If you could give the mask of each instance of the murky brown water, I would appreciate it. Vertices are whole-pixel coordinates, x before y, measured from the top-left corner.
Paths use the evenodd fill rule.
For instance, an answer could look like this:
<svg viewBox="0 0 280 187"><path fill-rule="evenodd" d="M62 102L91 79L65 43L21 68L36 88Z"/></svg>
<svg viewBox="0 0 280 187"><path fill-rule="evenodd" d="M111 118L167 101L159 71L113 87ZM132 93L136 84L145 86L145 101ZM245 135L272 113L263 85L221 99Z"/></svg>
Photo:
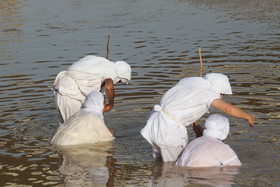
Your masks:
<svg viewBox="0 0 280 187"><path fill-rule="evenodd" d="M279 0L259 1L249 0L245 2L240 0L226 1L219 0L211 1L173 0L137 1L122 0L112 1L69 0L51 1L25 0L5 0L0 3L0 92L1 96L0 107L1 111L0 118L0 186L77 186L81 184L88 186L104 185L111 186L200 186L208 185L235 186L278 186L280 181L280 129L279 124L280 84L280 4ZM255 127L251 130L245 121L229 117L232 131L226 141L236 152L244 166L240 168L226 168L218 170L193 170L178 168L173 165L153 162L149 145L139 134L140 129L144 126L151 108L158 103L162 95L183 77L199 75L199 65L198 50L201 46L203 61L203 73L212 72L223 72L229 76L235 94L224 99L238 106L256 117ZM131 85L116 85L116 104L114 110L105 115L106 124L116 132L116 138L114 142L99 149L87 147L59 152L51 146L50 141L58 126L51 87L57 73L85 55L92 54L106 57L107 34L111 35L109 60L124 60L131 64L133 71ZM194 138L193 132L189 129L190 139Z"/></svg>

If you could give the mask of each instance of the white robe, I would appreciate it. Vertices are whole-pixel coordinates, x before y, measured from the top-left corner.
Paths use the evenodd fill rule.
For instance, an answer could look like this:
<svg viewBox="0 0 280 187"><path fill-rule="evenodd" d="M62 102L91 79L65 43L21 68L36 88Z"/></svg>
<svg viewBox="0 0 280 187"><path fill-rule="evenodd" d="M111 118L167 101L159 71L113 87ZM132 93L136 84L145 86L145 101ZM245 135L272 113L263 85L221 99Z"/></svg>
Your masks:
<svg viewBox="0 0 280 187"><path fill-rule="evenodd" d="M182 154L178 159L176 163L176 165L188 167L209 167L230 166L238 166L242 165L236 154L230 147L230 146L217 139L213 137L203 135L203 136L195 139L188 144Z"/></svg>
<svg viewBox="0 0 280 187"><path fill-rule="evenodd" d="M85 144L93 144L99 142L110 141L114 139L113 136L109 130L106 126L103 119L89 112L84 111L80 111L77 113L68 120L65 123L61 124L51 142L53 145L58 146L76 145Z"/></svg>
<svg viewBox="0 0 280 187"><path fill-rule="evenodd" d="M55 97L55 101L56 107L62 118L61 122L64 122L80 110L83 103L88 94L94 91L101 91L101 86L105 79L111 78L114 82L117 81L117 75L115 63L111 62L104 58L95 56L89 55L72 64L67 71L63 71L58 74L54 82L53 90Z"/></svg>
<svg viewBox="0 0 280 187"><path fill-rule="evenodd" d="M164 94L161 100L160 105L156 105L151 113L146 125L141 131L142 136L152 145L154 152L154 157L159 154L160 149L172 149L180 147L183 149L186 145L188 141L187 131L185 127L191 124L197 120L208 111L213 100L220 98L220 94L214 91L211 87L210 82L202 78L198 77L192 77L190 78L185 78L179 81L179 83ZM168 161L176 161L177 157L180 153L179 151L171 157L173 158L167 158ZM163 156L165 161L164 154Z"/></svg>
<svg viewBox="0 0 280 187"><path fill-rule="evenodd" d="M55 147L62 146L74 145L89 144L94 144L98 142L104 142L113 140L113 136L109 130L104 123L102 111L104 107L104 97L102 93L98 92L91 92L88 96L83 105L83 108L69 119L65 123L61 124L53 138L51 142Z"/></svg>

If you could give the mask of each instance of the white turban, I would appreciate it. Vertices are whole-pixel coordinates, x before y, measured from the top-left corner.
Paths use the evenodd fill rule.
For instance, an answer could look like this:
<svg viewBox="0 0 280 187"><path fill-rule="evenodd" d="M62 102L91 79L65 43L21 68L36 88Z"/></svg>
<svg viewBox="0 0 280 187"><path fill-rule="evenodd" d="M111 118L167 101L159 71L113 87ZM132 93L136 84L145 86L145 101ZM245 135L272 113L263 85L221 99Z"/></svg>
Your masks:
<svg viewBox="0 0 280 187"><path fill-rule="evenodd" d="M119 61L115 62L115 69L117 74L117 78L123 82L121 83L129 83L127 82L131 80L131 68L129 64L123 61Z"/></svg>
<svg viewBox="0 0 280 187"><path fill-rule="evenodd" d="M229 132L229 122L227 118L219 114L214 114L210 116L209 116L206 121L205 126L206 129L204 130L203 135L204 136L210 136L220 140L225 140Z"/></svg>
<svg viewBox="0 0 280 187"><path fill-rule="evenodd" d="M230 83L228 77L226 75L219 73L209 73L203 78L209 81L213 90L220 94L232 94L232 91Z"/></svg>
<svg viewBox="0 0 280 187"><path fill-rule="evenodd" d="M82 110L90 112L102 118L103 120L103 115L104 101L104 95L100 92L94 91L89 94L85 100L82 107Z"/></svg>

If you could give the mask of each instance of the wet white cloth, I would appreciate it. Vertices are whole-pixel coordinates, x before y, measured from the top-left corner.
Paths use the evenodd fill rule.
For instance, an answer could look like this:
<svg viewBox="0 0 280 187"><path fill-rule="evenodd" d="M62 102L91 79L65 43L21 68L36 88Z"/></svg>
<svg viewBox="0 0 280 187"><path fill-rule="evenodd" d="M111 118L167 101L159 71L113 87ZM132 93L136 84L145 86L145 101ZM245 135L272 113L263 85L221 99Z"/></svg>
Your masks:
<svg viewBox="0 0 280 187"><path fill-rule="evenodd" d="M213 90L209 81L203 78L197 77L192 77L190 78L185 78L179 81L179 83L169 90L164 94L161 100L160 105L156 105L151 113L146 125L141 131L142 136L149 142L152 146L165 149L173 147L185 147L188 141L187 131L185 127L191 124L197 120L203 115L210 110L210 105L214 99L220 99L220 94Z"/></svg>
<svg viewBox="0 0 280 187"><path fill-rule="evenodd" d="M178 155L180 155L184 148L183 146L175 147L171 146L166 148L162 147L161 148L157 147L154 144L152 147L153 153L153 157L155 158L159 158L161 157L164 162L169 162L176 161L178 157Z"/></svg>
<svg viewBox="0 0 280 187"><path fill-rule="evenodd" d="M216 91L217 93L224 94L232 94L232 91L230 83L228 77L226 75L219 73L208 73L205 77L205 79L209 81L211 84L212 89Z"/></svg>
<svg viewBox="0 0 280 187"><path fill-rule="evenodd" d="M68 120L65 123L61 124L53 138L51 142L53 145L58 146L76 145L85 144L93 144L99 142L110 141L114 139L114 137L106 126L104 122L102 113L103 107L104 97L102 93L98 92L93 92L89 94L83 106L84 108L79 111Z"/></svg>
<svg viewBox="0 0 280 187"><path fill-rule="evenodd" d="M236 154L230 147L230 146L217 139L224 139L227 137L229 130L229 126L228 119L222 115L216 114L212 114L207 120L205 125L206 129L203 134L203 136L195 139L188 144L185 148L183 152L177 160L176 164L180 166L193 167L197 167L230 166L237 166L242 165Z"/></svg>
<svg viewBox="0 0 280 187"><path fill-rule="evenodd" d="M82 106L82 110L86 112L88 112L101 118L102 119L103 119L103 115L104 101L104 95L102 93L94 91L95 92L90 93L86 99Z"/></svg>
<svg viewBox="0 0 280 187"><path fill-rule="evenodd" d="M228 118L225 117L221 115L217 114L213 114L206 119L205 126L206 129L203 132L203 136L210 136L220 140L224 140L228 136L229 130L229 123Z"/></svg>
<svg viewBox="0 0 280 187"><path fill-rule="evenodd" d="M70 118L70 117L81 109L81 106L88 94L94 91L100 91L102 83L107 79L112 79L114 83L118 83L121 79L124 84L131 80L131 67L126 62L122 61L112 62L102 57L92 56L94 55L89 55L85 57L74 63L65 71L60 72L55 79L53 89L55 97L56 107L64 121Z"/></svg>

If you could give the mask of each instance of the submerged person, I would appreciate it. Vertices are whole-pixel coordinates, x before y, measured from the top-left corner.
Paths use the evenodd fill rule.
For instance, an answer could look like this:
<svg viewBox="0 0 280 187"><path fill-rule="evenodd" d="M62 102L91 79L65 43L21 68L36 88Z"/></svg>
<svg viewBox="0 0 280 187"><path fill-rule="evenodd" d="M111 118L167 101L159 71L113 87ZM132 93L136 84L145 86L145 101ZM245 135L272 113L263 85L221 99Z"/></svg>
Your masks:
<svg viewBox="0 0 280 187"><path fill-rule="evenodd" d="M99 92L93 92L89 94L84 103L81 110L74 115L59 127L51 142L55 146L79 145L82 144L93 144L99 142L104 142L113 140L114 138L110 130L106 126L103 119L103 113L102 113L104 106L104 95Z"/></svg>
<svg viewBox="0 0 280 187"><path fill-rule="evenodd" d="M192 141L187 145L182 153L177 160L176 165L190 167L206 167L227 166L240 166L241 163L236 154L230 147L230 146L222 142L222 140L225 140L229 132L229 122L227 118L218 114L214 114L208 117L205 124L205 129L202 137L197 138Z"/></svg>
<svg viewBox="0 0 280 187"><path fill-rule="evenodd" d="M102 88L105 88L107 98L108 102L105 106L103 112L106 112L112 109L114 105L114 96L115 98L114 85L116 83L128 83L131 79L131 69L130 65L123 61L112 62L102 57L92 56L94 55L89 55L72 64L66 71L60 72L55 79L53 87L53 91L55 96L55 100L56 108L61 117L60 122L62 123L64 122L81 109L81 107L88 94L94 91L101 91Z"/></svg>
<svg viewBox="0 0 280 187"><path fill-rule="evenodd" d="M160 102L160 105L155 105L145 126L141 131L142 136L152 145L153 155L154 158L161 157L164 162L171 161L176 161L178 157L188 142L188 134L185 126L192 125L206 113L209 112L210 106L225 112L230 115L239 118L247 120L252 128L254 124L254 117L251 115L234 106L223 101L222 98L224 94L232 94L232 92L228 77L226 75L219 73L209 73L204 78L198 77L193 77L181 79L175 86L167 91L163 96Z"/></svg>

